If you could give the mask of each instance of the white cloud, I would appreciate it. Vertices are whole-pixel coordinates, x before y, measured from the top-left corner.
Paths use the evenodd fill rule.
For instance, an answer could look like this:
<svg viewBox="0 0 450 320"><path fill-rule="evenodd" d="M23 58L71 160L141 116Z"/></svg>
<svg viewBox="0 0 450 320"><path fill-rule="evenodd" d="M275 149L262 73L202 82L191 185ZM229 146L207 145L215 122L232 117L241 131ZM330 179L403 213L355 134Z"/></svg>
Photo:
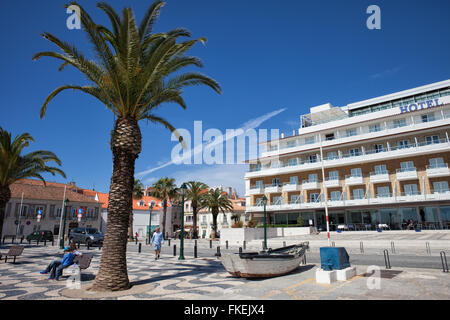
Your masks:
<svg viewBox="0 0 450 320"><path fill-rule="evenodd" d="M241 134L245 134L246 130L255 129L258 127L264 122L286 110L286 108L282 108L277 110L270 112L266 114L250 120L246 122L239 128L235 130L236 134L228 136L224 135L223 134L222 139L216 139L216 142L208 143L211 148L219 143L225 143L227 140L235 138ZM174 164L174 160L171 160L163 164L158 163L158 167L152 168L136 173L135 176L140 179L149 174L153 172L171 165ZM196 154L201 153L204 149L206 143L203 143L184 153L184 157L191 158Z"/></svg>
<svg viewBox="0 0 450 320"><path fill-rule="evenodd" d="M372 79L375 79L382 78L393 75L400 71L403 68L399 66L394 68L385 70L381 72L373 74L369 77Z"/></svg>
<svg viewBox="0 0 450 320"><path fill-rule="evenodd" d="M245 193L245 184L244 177L245 173L248 169L248 165L216 165L210 166L190 165L184 170L177 171L171 174L171 177L175 178L178 185L191 180L198 181L205 183L209 186L213 187L222 185L224 188L229 187L236 188L237 192L240 197L244 197Z"/></svg>

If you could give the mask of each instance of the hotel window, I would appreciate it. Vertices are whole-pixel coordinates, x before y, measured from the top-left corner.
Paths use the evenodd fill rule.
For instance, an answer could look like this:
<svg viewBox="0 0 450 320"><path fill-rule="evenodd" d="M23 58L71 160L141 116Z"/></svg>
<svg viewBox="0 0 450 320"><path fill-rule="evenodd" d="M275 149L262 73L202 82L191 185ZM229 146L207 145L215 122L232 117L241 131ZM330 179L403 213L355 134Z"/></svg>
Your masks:
<svg viewBox="0 0 450 320"><path fill-rule="evenodd" d="M319 202L320 194L318 193L311 193L310 196L310 202Z"/></svg>
<svg viewBox="0 0 450 320"><path fill-rule="evenodd" d="M57 208L56 211L56 216L54 217L60 218L61 216L62 208Z"/></svg>
<svg viewBox="0 0 450 320"><path fill-rule="evenodd" d="M433 168L440 168L445 167L442 156L438 158L433 158L429 159L430 166L428 167Z"/></svg>
<svg viewBox="0 0 450 320"><path fill-rule="evenodd" d="M378 144L374 145L374 147L375 153L379 153L384 151L384 148L382 144Z"/></svg>
<svg viewBox="0 0 450 320"><path fill-rule="evenodd" d="M422 122L430 122L435 120L435 118L434 113L429 113L431 114L425 114L421 116Z"/></svg>
<svg viewBox="0 0 450 320"><path fill-rule="evenodd" d="M294 140L295 141L291 141L287 142L287 148L295 147L296 145L296 141Z"/></svg>
<svg viewBox="0 0 450 320"><path fill-rule="evenodd" d="M398 141L398 147L399 149L408 148L410 147L410 143L409 140L402 140Z"/></svg>
<svg viewBox="0 0 450 320"><path fill-rule="evenodd" d="M446 181L439 181L437 182L433 182L433 185L434 193L444 193L449 191L448 184L448 182Z"/></svg>
<svg viewBox="0 0 450 320"><path fill-rule="evenodd" d="M278 178L273 178L272 181L272 186L280 186L280 179Z"/></svg>
<svg viewBox="0 0 450 320"><path fill-rule="evenodd" d="M317 182L318 180L318 175L316 174L309 174L308 177L308 182Z"/></svg>
<svg viewBox="0 0 450 320"><path fill-rule="evenodd" d="M314 163L317 162L317 156L315 155L310 155L309 157L309 161L310 163Z"/></svg>
<svg viewBox="0 0 450 320"><path fill-rule="evenodd" d="M406 184L405 183L404 188L405 195L417 195L418 193L418 191L417 184Z"/></svg>
<svg viewBox="0 0 450 320"><path fill-rule="evenodd" d="M406 126L406 119L396 119L398 120L394 120L394 128L396 128Z"/></svg>
<svg viewBox="0 0 450 320"><path fill-rule="evenodd" d="M331 191L330 194L330 200L333 201L339 201L340 199L341 194L340 191Z"/></svg>
<svg viewBox="0 0 450 320"><path fill-rule="evenodd" d="M353 198L356 199L364 199L364 190L362 189L354 189L353 192Z"/></svg>
<svg viewBox="0 0 450 320"><path fill-rule="evenodd" d="M351 157L355 156L359 156L359 148L353 148L355 149L351 149L349 150L349 154Z"/></svg>
<svg viewBox="0 0 450 320"><path fill-rule="evenodd" d="M288 162L289 166L293 166L297 165L297 158L291 158L293 159L289 159Z"/></svg>
<svg viewBox="0 0 450 320"><path fill-rule="evenodd" d="M273 197L273 204L276 205L280 205L284 204L284 198L281 196L277 196Z"/></svg>
<svg viewBox="0 0 450 320"><path fill-rule="evenodd" d="M329 174L329 180L338 180L339 178L339 172L337 171L330 171Z"/></svg>
<svg viewBox="0 0 450 320"><path fill-rule="evenodd" d="M346 131L346 135L347 137L356 136L357 134L357 129L355 128L351 129L347 129Z"/></svg>
<svg viewBox="0 0 450 320"><path fill-rule="evenodd" d="M327 158L328 160L337 159L338 157L338 155L336 151L331 151L333 152L328 152L327 154Z"/></svg>
<svg viewBox="0 0 450 320"><path fill-rule="evenodd" d="M257 180L259 181L255 181L255 187L258 188L262 188L263 186L263 181L261 180Z"/></svg>
<svg viewBox="0 0 450 320"><path fill-rule="evenodd" d="M427 136L426 139L426 143L427 145L439 143L439 136L435 135L433 136Z"/></svg>
<svg viewBox="0 0 450 320"><path fill-rule="evenodd" d="M22 211L20 216L23 217L27 216L28 212L28 207L27 205L23 205L22 207Z"/></svg>
<svg viewBox="0 0 450 320"><path fill-rule="evenodd" d="M361 168L352 168L351 171L351 177L362 177L362 173Z"/></svg>
<svg viewBox="0 0 450 320"><path fill-rule="evenodd" d="M50 205L50 209L49 213L50 217L54 217L55 211L55 205Z"/></svg>
<svg viewBox="0 0 450 320"><path fill-rule="evenodd" d="M289 184L293 185L297 185L298 183L298 177L296 176L292 176L291 175Z"/></svg>
<svg viewBox="0 0 450 320"><path fill-rule="evenodd" d="M390 196L389 187L387 186L380 186L382 187L377 187L377 197L388 197Z"/></svg>
<svg viewBox="0 0 450 320"><path fill-rule="evenodd" d="M386 174L388 173L386 167L386 165L377 165L373 168L375 168L375 174L379 175L380 174Z"/></svg>
<svg viewBox="0 0 450 320"><path fill-rule="evenodd" d="M408 161L404 162L400 162L401 170L401 172L412 171L416 170L415 169L413 161Z"/></svg>
<svg viewBox="0 0 450 320"><path fill-rule="evenodd" d="M326 134L325 136L325 140L328 140L326 141L330 140L334 140L335 138L334 133L330 133L332 134Z"/></svg>
<svg viewBox="0 0 450 320"><path fill-rule="evenodd" d="M291 205L293 203L299 203L300 197L300 195L291 195L290 197L290 201Z"/></svg>
<svg viewBox="0 0 450 320"><path fill-rule="evenodd" d="M310 137L305 139L305 144L313 144L315 142L315 138L314 137Z"/></svg>
<svg viewBox="0 0 450 320"><path fill-rule="evenodd" d="M369 128L369 132L376 132L381 131L381 128L380 124L373 124L375 125L370 125Z"/></svg>

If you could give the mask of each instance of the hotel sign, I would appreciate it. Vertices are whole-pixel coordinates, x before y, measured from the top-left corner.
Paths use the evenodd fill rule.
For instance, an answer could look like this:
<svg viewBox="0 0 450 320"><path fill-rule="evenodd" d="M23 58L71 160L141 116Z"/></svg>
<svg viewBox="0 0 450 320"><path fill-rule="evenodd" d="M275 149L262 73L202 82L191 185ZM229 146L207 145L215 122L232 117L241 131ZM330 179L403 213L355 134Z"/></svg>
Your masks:
<svg viewBox="0 0 450 320"><path fill-rule="evenodd" d="M443 105L443 103L439 103L439 99L431 99L433 100L428 100L426 101L413 103L409 105L402 106L398 107L400 108L400 113L414 112L415 111L420 110L437 107Z"/></svg>

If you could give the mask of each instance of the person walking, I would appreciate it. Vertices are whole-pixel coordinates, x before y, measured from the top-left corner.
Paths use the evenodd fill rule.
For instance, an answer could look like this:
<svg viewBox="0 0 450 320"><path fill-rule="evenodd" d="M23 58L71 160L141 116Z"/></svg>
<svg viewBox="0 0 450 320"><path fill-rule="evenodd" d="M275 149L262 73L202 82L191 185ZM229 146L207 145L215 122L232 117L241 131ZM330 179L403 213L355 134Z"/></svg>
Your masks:
<svg viewBox="0 0 450 320"><path fill-rule="evenodd" d="M151 241L151 245L154 245L155 249L155 260L159 259L160 257L161 246L164 241L164 238L162 232L161 232L159 227L157 227L154 232Z"/></svg>

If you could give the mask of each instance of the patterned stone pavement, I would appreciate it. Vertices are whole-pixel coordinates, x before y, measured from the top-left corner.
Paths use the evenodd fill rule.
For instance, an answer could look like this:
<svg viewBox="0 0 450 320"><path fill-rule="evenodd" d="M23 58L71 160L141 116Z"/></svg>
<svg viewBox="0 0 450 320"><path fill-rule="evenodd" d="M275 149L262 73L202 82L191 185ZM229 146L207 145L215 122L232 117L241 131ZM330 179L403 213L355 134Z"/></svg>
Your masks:
<svg viewBox="0 0 450 320"><path fill-rule="evenodd" d="M130 294L113 297L105 297L104 299L203 299L212 293L220 293L225 290L242 284L244 280L233 278L225 272L219 261L213 258L187 259L181 262L175 257L167 255L161 255L161 260L155 261L153 253L147 252L138 253L129 251L127 255L128 272L130 281L134 289L130 290ZM67 275L62 277L58 281L48 280L48 275L42 275L38 272L43 270L48 263L61 256L61 250L57 247L26 245L22 256L18 257L15 264L9 262L5 264L4 259L0 264L0 299L23 299L27 300L42 299L69 299L73 298L68 292L74 289L66 289ZM94 278L99 266L101 251L95 248L88 251L95 255L89 268L82 271L81 278L82 288L89 287ZM147 293L135 289L146 285L150 289ZM8 248L4 246L1 252L6 252ZM89 252L82 247L80 252ZM89 299L103 299L99 297L93 297Z"/></svg>
<svg viewBox="0 0 450 320"><path fill-rule="evenodd" d="M0 262L0 300L58 300L62 299L75 300L220 300L259 300L340 299L441 299L450 300L450 274L434 269L423 269L399 268L392 270L381 270L380 287L374 290L368 288L367 282L373 280L366 274L368 266L357 266L357 276L345 282L336 282L330 285L316 284L315 277L316 265L310 264L301 266L293 272L282 277L266 279L250 280L235 278L226 273L219 261L214 258L201 258L195 259L188 257L183 262L169 254L162 254L161 260L155 261L151 250L144 250L139 254L132 245L128 249L128 273L133 288L124 292L105 294L93 293L83 290L91 285L98 268L101 251L97 249L90 250L94 255L90 268L82 272L81 289L67 289L64 276L59 282L47 279L47 275L38 274L49 262L61 256L61 250L57 247L39 247L26 245L23 256L18 257L16 264ZM1 251L5 252L8 246L4 246ZM88 252L82 246L81 252Z"/></svg>

